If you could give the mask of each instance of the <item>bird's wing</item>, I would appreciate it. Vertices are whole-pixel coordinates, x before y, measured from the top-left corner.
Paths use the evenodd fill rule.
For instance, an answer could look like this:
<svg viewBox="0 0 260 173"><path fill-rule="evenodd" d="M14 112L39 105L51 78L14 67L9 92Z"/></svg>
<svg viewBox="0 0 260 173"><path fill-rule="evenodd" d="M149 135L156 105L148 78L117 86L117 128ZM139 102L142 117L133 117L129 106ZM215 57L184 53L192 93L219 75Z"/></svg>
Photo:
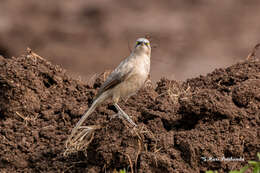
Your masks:
<svg viewBox="0 0 260 173"><path fill-rule="evenodd" d="M96 97L97 98L104 92L116 86L128 78L131 73L133 69L133 64L127 60L129 60L130 59L125 59L124 61L120 63L120 64L108 77L104 83L100 88Z"/></svg>

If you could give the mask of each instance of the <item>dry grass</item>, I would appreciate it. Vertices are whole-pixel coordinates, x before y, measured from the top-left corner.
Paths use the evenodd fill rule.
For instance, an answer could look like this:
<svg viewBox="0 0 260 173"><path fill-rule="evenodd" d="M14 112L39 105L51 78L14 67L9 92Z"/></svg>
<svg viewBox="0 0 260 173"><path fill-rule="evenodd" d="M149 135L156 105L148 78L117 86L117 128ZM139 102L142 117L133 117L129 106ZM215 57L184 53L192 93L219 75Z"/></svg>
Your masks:
<svg viewBox="0 0 260 173"><path fill-rule="evenodd" d="M83 151L87 149L89 145L92 141L94 138L95 130L102 128L99 126L94 125L92 126L79 126L77 130L77 133L73 134L68 139L66 142L65 146L66 148L65 152L63 154L64 156L68 156L68 155L79 151Z"/></svg>
<svg viewBox="0 0 260 173"><path fill-rule="evenodd" d="M25 116L20 113L16 111L15 113L21 118L25 121L25 125L27 126L28 122L36 122L36 118L37 120L38 116L33 117Z"/></svg>
<svg viewBox="0 0 260 173"><path fill-rule="evenodd" d="M168 89L164 92L162 92L162 93L158 95L158 97L165 96L169 96L170 100L175 104L177 104L180 96L183 94L186 94L190 92L190 86L189 86L185 89L181 88L183 87L178 87L172 83L174 82L172 81L170 81Z"/></svg>

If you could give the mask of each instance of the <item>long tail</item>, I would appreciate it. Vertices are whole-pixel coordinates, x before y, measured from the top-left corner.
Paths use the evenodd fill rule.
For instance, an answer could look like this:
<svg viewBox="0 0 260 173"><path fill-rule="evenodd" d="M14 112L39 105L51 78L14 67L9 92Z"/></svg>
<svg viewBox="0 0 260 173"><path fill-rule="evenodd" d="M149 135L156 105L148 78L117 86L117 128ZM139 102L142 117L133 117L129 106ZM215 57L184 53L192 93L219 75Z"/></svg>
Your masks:
<svg viewBox="0 0 260 173"><path fill-rule="evenodd" d="M69 137L67 141L70 141L73 137L81 125L88 117L96 108L96 107L104 101L109 97L108 91L105 92L100 95L100 96L95 99L91 106L82 117L78 122L74 128L73 129L70 136Z"/></svg>

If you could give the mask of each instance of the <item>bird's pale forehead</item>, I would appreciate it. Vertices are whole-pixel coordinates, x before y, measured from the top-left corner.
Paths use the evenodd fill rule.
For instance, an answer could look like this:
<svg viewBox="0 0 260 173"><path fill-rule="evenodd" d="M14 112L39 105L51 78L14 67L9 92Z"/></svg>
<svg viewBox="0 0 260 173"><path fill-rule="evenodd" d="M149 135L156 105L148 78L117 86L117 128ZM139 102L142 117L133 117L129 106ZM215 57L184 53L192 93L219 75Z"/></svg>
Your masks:
<svg viewBox="0 0 260 173"><path fill-rule="evenodd" d="M139 42L150 43L148 42L150 41L145 38L139 38L138 37L137 42Z"/></svg>

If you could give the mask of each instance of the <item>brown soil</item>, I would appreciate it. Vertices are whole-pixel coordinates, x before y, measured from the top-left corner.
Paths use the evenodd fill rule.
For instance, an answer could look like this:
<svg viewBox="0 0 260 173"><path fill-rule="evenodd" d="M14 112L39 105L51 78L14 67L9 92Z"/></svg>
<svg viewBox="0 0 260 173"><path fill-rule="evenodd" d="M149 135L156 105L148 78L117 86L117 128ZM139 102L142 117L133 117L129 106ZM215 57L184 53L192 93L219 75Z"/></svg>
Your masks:
<svg viewBox="0 0 260 173"><path fill-rule="evenodd" d="M130 172L132 167L135 172L198 172L212 169L227 172L228 170L241 168L247 161L256 159L256 153L260 151L259 133L260 97L260 63L257 59L240 62L225 69L217 69L206 76L201 76L181 83L165 79L161 79L155 88L147 84L137 95L132 97L126 102L122 101L120 105L129 114L138 125L138 130L133 130L125 120L115 118L110 120L111 115L115 113L112 104L104 104L98 108L88 120L87 124L99 125L103 128L96 131L94 138L86 151L82 151L65 157L63 153L65 149L64 144L73 127L90 104L98 89L103 81L103 76L98 77L93 85L87 84L68 76L64 70L29 51L24 55L14 58L0 58L0 172L110 172L125 168ZM202 157L222 158L223 157L244 158L245 162L203 161Z"/></svg>

